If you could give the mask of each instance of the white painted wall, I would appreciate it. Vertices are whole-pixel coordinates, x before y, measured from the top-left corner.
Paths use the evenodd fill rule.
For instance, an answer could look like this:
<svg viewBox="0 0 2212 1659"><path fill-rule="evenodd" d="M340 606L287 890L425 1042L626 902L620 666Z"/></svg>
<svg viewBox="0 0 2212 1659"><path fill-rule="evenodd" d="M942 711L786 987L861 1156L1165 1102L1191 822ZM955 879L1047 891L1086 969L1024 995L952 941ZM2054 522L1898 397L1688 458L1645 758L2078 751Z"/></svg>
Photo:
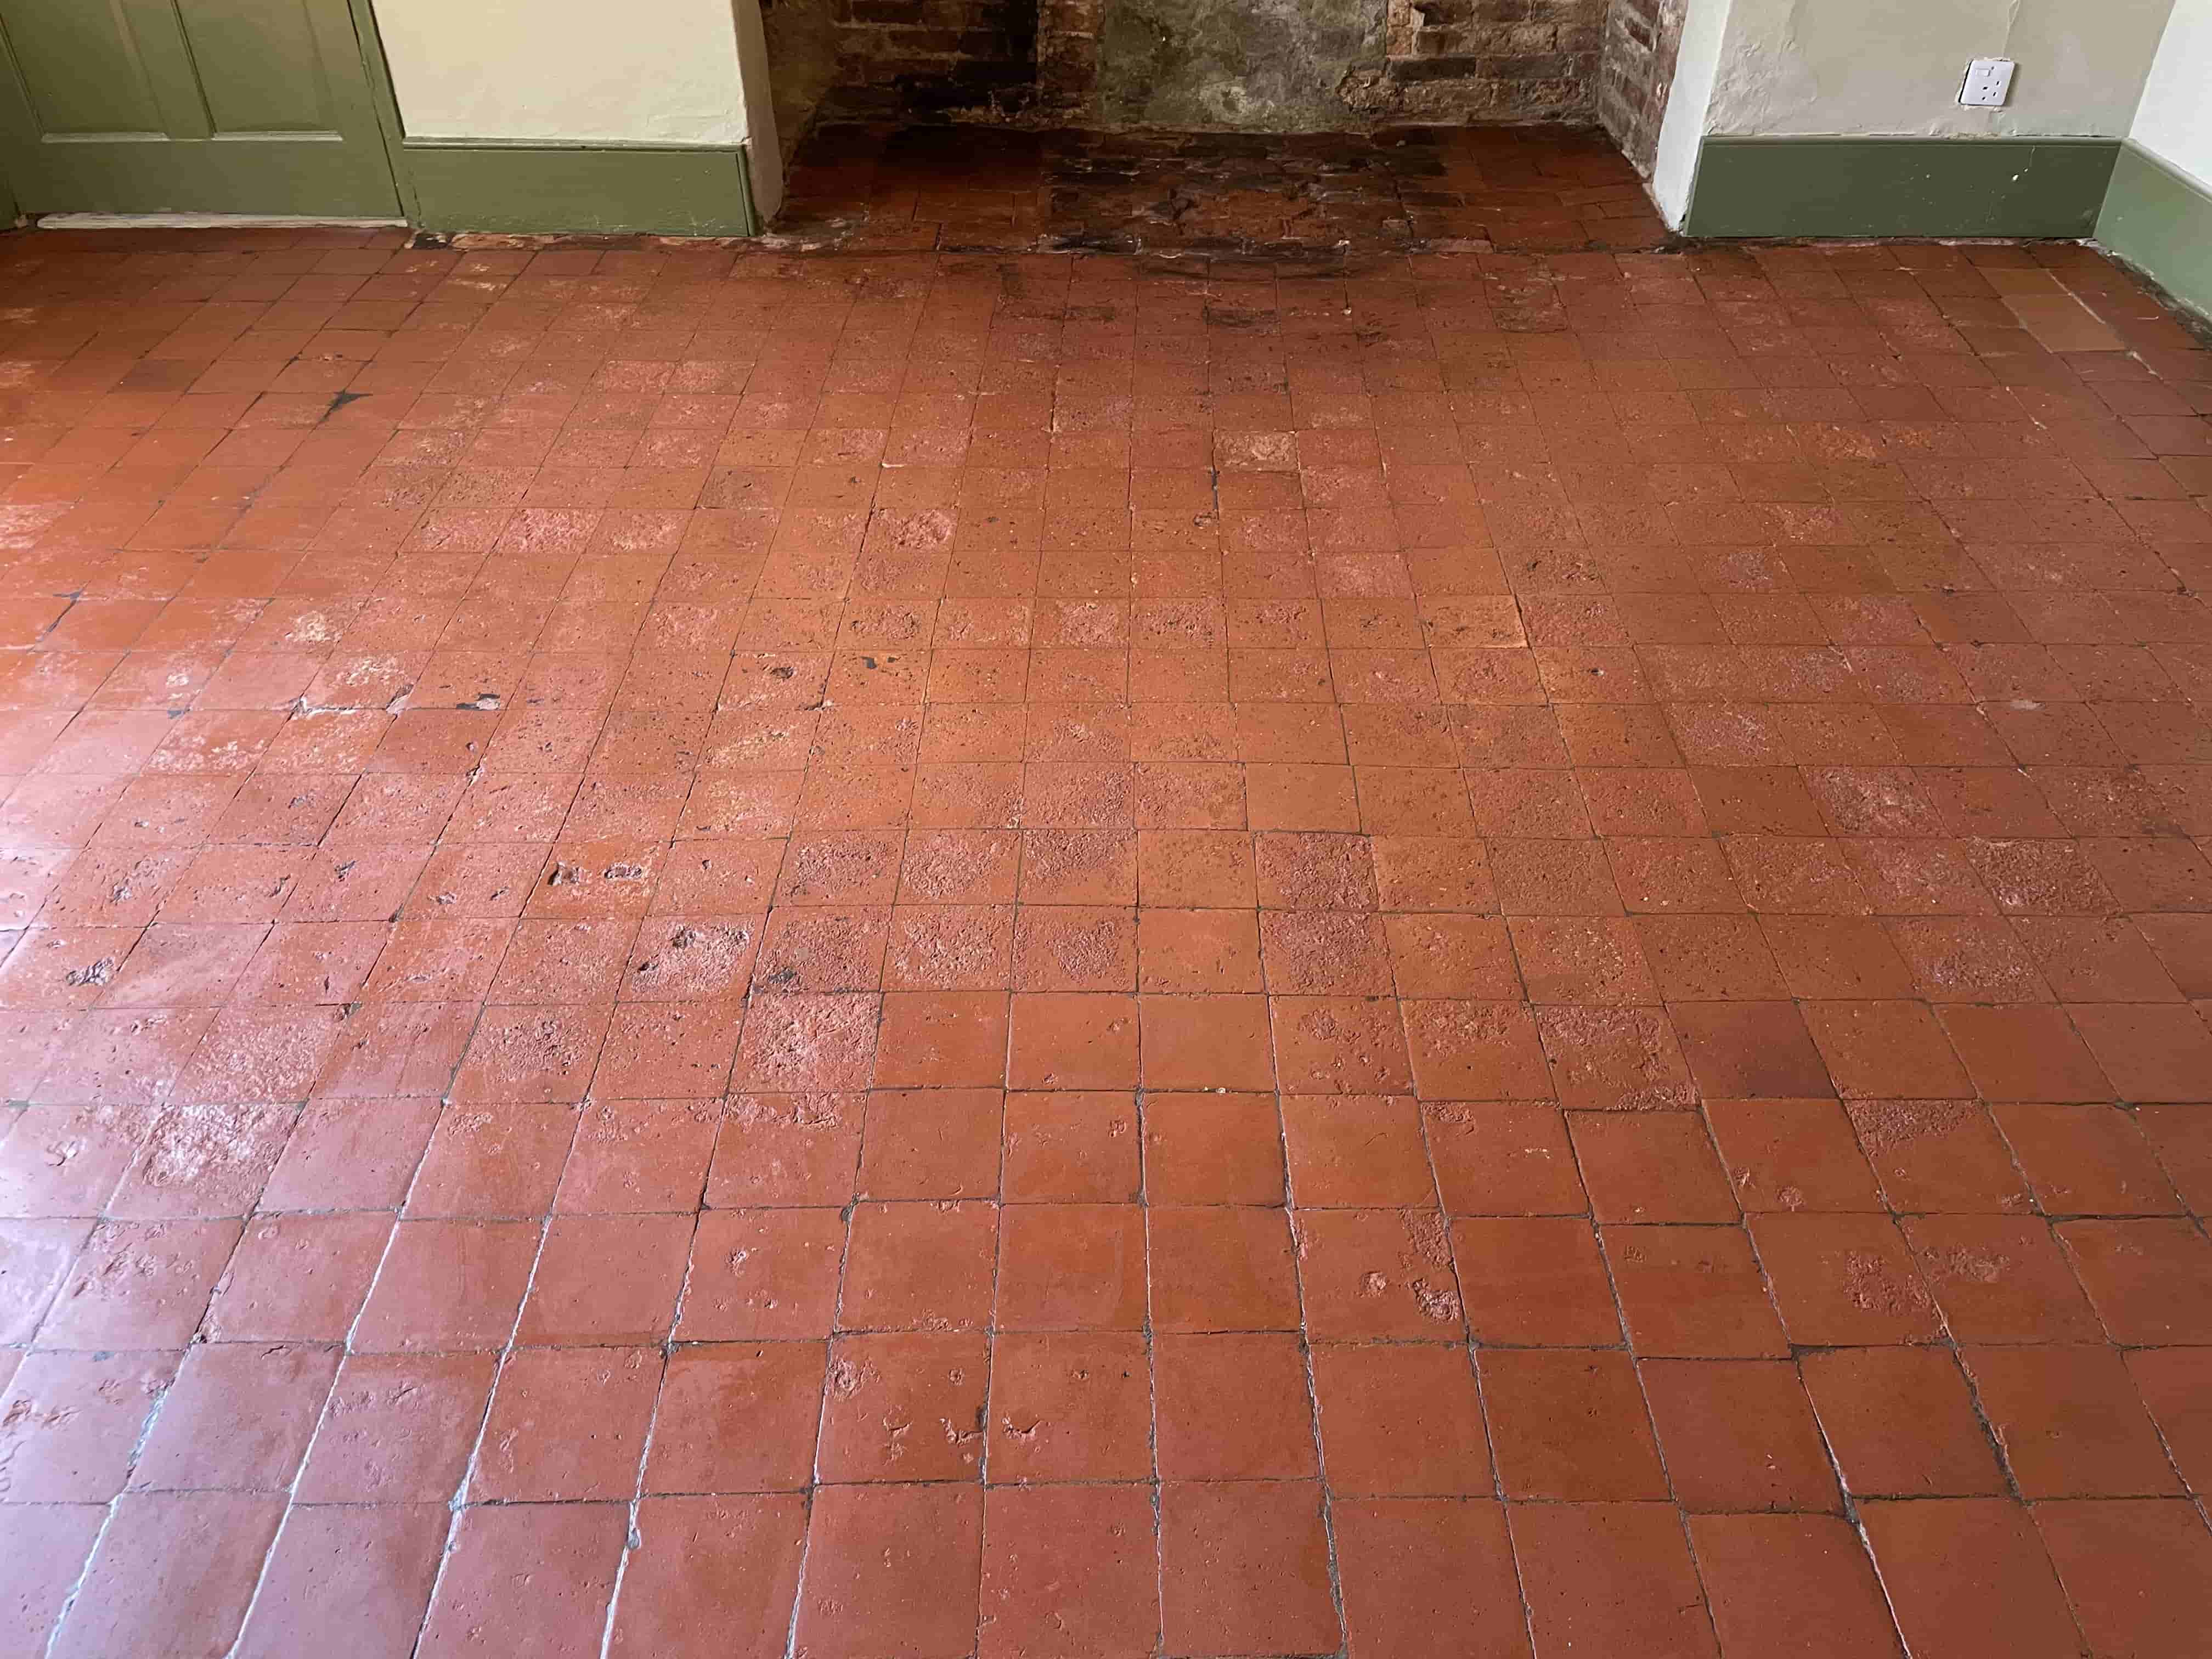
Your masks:
<svg viewBox="0 0 2212 1659"><path fill-rule="evenodd" d="M1649 188L1664 221L1672 228L1680 228L1689 206L1701 143L1707 129L1712 94L1727 33L1733 0L1689 0L1678 52L1675 72L1663 117Z"/></svg>
<svg viewBox="0 0 2212 1659"><path fill-rule="evenodd" d="M731 0L374 0L379 28L406 132L410 137L710 145L735 145L749 134Z"/></svg>
<svg viewBox="0 0 2212 1659"><path fill-rule="evenodd" d="M1735 135L1992 136L2122 136L2128 133L2148 67L2175 0L1733 0L1714 76L1705 131ZM1956 104L1957 88L1968 59L1977 56L2009 57L2019 64L2009 104L2000 109L1970 109Z"/></svg>
<svg viewBox="0 0 2212 1659"><path fill-rule="evenodd" d="M2178 0L2150 70L2130 136L2136 144L2209 191L2212 191L2212 0Z"/></svg>
<svg viewBox="0 0 2212 1659"><path fill-rule="evenodd" d="M750 164L750 173L756 208L763 221L774 216L782 205L787 165L771 91L769 56L758 0L733 0L737 50Z"/></svg>

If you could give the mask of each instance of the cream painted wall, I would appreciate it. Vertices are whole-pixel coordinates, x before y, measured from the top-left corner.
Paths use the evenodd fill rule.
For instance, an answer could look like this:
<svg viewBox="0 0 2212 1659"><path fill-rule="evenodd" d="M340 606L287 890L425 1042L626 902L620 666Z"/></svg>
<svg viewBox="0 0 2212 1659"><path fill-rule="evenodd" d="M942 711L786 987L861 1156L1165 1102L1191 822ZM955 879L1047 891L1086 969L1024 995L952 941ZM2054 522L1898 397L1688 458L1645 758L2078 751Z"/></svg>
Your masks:
<svg viewBox="0 0 2212 1659"><path fill-rule="evenodd" d="M2178 0L2148 78L2130 135L2134 143L2208 191L2212 191L2212 0Z"/></svg>
<svg viewBox="0 0 2212 1659"><path fill-rule="evenodd" d="M731 0L374 0L379 28L404 125L409 137L733 146L749 135Z"/></svg>
<svg viewBox="0 0 2212 1659"><path fill-rule="evenodd" d="M1731 0L1690 0L1678 51L1675 73L1663 118L1649 187L1664 221L1672 228L1679 228L1688 208L1731 9Z"/></svg>
<svg viewBox="0 0 2212 1659"><path fill-rule="evenodd" d="M736 43L750 162L750 175L756 209L764 222L779 211L784 197L784 176L788 166L771 95L770 66L764 27L757 0L734 0Z"/></svg>
<svg viewBox="0 0 2212 1659"><path fill-rule="evenodd" d="M1716 67L1705 131L1722 134L1897 136L2123 136L2128 132L2148 69L2175 0L1734 0ZM1966 61L1976 56L2010 57L2019 62L2010 103L2001 109L1968 109L1955 101Z"/></svg>

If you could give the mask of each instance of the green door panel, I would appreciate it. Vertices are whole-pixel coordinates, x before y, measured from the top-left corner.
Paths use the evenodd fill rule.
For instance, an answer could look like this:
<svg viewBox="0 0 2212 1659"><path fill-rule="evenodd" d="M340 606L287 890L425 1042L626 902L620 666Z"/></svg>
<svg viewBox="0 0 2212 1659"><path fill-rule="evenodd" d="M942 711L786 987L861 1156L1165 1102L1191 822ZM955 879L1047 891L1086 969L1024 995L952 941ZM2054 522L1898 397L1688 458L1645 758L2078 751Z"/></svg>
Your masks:
<svg viewBox="0 0 2212 1659"><path fill-rule="evenodd" d="M195 65L210 125L218 134L331 132L343 114L334 111L307 0L184 0L177 8Z"/></svg>
<svg viewBox="0 0 2212 1659"><path fill-rule="evenodd" d="M365 217L397 216L399 206L348 0L0 0L0 157L23 211L204 212Z"/></svg>
<svg viewBox="0 0 2212 1659"><path fill-rule="evenodd" d="M159 104L118 7L103 1L21 5L9 0L0 7L12 67L37 129L58 136L157 133L162 120Z"/></svg>

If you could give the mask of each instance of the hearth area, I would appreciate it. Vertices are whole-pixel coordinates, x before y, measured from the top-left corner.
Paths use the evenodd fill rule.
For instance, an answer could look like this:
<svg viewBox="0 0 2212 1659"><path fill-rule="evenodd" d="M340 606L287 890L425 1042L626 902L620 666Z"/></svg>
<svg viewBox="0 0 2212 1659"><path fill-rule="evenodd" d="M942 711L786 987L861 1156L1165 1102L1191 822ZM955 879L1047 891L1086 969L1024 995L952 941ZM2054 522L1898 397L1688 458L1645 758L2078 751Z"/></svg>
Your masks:
<svg viewBox="0 0 2212 1659"><path fill-rule="evenodd" d="M1033 129L1151 130L1269 134L1371 131L1399 125L1604 125L1638 167L1648 167L1679 40L1685 0L773 0L764 9L781 125L788 154L816 122L937 120Z"/></svg>

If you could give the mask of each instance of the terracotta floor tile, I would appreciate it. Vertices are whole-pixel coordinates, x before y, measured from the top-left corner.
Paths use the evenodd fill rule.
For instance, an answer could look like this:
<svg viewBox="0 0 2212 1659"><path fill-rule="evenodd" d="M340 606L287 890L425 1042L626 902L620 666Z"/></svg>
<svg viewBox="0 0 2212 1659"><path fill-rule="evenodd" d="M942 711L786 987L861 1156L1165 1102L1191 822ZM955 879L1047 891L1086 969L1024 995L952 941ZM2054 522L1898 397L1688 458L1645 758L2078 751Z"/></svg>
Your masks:
<svg viewBox="0 0 2212 1659"><path fill-rule="evenodd" d="M556 1194L556 1209L565 1213L614 1214L654 1212L690 1212L698 1208L723 1110L719 1100L611 1101L597 1104L582 1117Z"/></svg>
<svg viewBox="0 0 2212 1659"><path fill-rule="evenodd" d="M706 1180L706 1201L710 1206L841 1206L854 1196L859 1146L866 1097L856 1094L805 1093L801 1094L746 1094L732 1097L718 1130Z"/></svg>
<svg viewBox="0 0 2212 1659"><path fill-rule="evenodd" d="M2200 1514L2185 1502L2140 1500L2125 1502L2069 1501L2038 1505L2034 1518L2085 1635L2095 1645L2148 1655L2183 1654L2200 1636L2188 1589L2212 1566L2212 1536Z"/></svg>
<svg viewBox="0 0 2212 1659"><path fill-rule="evenodd" d="M881 1086L933 1088L1003 1085L1009 1077L1006 999L995 992L967 993L891 993L883 998L883 1023L877 1042L875 1081Z"/></svg>
<svg viewBox="0 0 2212 1659"><path fill-rule="evenodd" d="M41 1346L56 1348L179 1347L189 1341L200 1326L218 1276L236 1246L241 1226L235 1221L104 1222L94 1229L75 1267L53 1299L35 1340Z"/></svg>
<svg viewBox="0 0 2212 1659"><path fill-rule="evenodd" d="M108 1654L187 1641L205 1650L224 1650L235 1639L285 1509L282 1496L236 1493L135 1493L118 1500L49 1651L76 1656Z"/></svg>
<svg viewBox="0 0 2212 1659"><path fill-rule="evenodd" d="M960 1656L972 1651L976 1639L978 1563L981 1547L980 1489L961 1485L825 1486L816 1495L805 1553L805 1583L799 1598L795 1639L804 1645L849 1653L902 1648L917 1656Z"/></svg>
<svg viewBox="0 0 2212 1659"><path fill-rule="evenodd" d="M1668 1657L1718 1653L1705 1600L1677 1516L1663 1503L1511 1504L1507 1510L1537 1649L1583 1647Z"/></svg>
<svg viewBox="0 0 2212 1659"><path fill-rule="evenodd" d="M626 1498L637 1490L638 1470L662 1382L662 1356L655 1348L516 1349L502 1364L467 1491L477 1503L550 1502Z"/></svg>
<svg viewBox="0 0 2212 1659"><path fill-rule="evenodd" d="M2045 1224L2032 1218L1940 1214L1909 1218L1901 1224L1953 1338L1965 1342L2094 1341L2100 1334L2097 1321Z"/></svg>
<svg viewBox="0 0 2212 1659"><path fill-rule="evenodd" d="M1689 1528L1723 1656L1785 1651L1829 1659L1854 1659L1899 1652L1887 1608L1863 1545L1846 1522L1826 1516L1717 1515L1693 1517Z"/></svg>
<svg viewBox="0 0 2212 1659"><path fill-rule="evenodd" d="M1334 1650L1341 1641L1338 1615L1333 1604L1320 1488L1310 1481L1172 1482L1161 1488L1161 1583L1165 1644L1169 1652L1250 1655Z"/></svg>
<svg viewBox="0 0 2212 1659"><path fill-rule="evenodd" d="M861 1195L879 1200L980 1198L995 1196L999 1188L1003 1095L997 1090L927 1089L906 1091L875 1091L868 1098L862 1138L860 1178Z"/></svg>
<svg viewBox="0 0 2212 1659"><path fill-rule="evenodd" d="M2028 1498L2122 1497L2179 1494L2181 1488L2120 1356L2103 1346L1970 1348L1963 1353L1984 1413L1995 1430L2016 1486Z"/></svg>
<svg viewBox="0 0 2212 1659"><path fill-rule="evenodd" d="M1640 1355L1717 1358L1778 1356L1786 1352L1781 1325L1770 1301L1746 1231L1737 1227L1677 1226L1607 1226L1599 1232L1632 1348Z"/></svg>
<svg viewBox="0 0 2212 1659"><path fill-rule="evenodd" d="M1588 1208L1562 1115L1550 1101L1475 1103L1423 1103L1422 1119L1440 1192L1449 1213L1478 1215L1580 1213Z"/></svg>
<svg viewBox="0 0 2212 1659"><path fill-rule="evenodd" d="M1144 1179L1147 1198L1155 1204L1281 1205L1286 1194L1284 1129L1273 1095L1224 1091L1200 1093L1148 1092L1142 1097Z"/></svg>
<svg viewBox="0 0 2212 1659"><path fill-rule="evenodd" d="M1382 1498L1334 1502L1332 1511L1351 1653L1364 1658L1388 1654L1421 1659L1462 1654L1502 1659L1528 1653L1525 1620L1502 1505L1433 1498Z"/></svg>
<svg viewBox="0 0 2212 1659"><path fill-rule="evenodd" d="M478 1504L459 1513L417 1650L440 1654L465 1653L488 1625L495 1623L515 1640L548 1655L584 1655L600 1641L623 1547L628 1510L618 1503Z"/></svg>
<svg viewBox="0 0 2212 1659"><path fill-rule="evenodd" d="M1928 1341L1937 1337L1940 1323L1936 1304L1893 1222L1881 1216L1777 1214L1754 1215L1747 1223L1786 1332L1794 1343L1820 1345Z"/></svg>
<svg viewBox="0 0 2212 1659"><path fill-rule="evenodd" d="M1854 1496L1977 1496L2001 1492L2002 1480L1992 1449L1980 1434L1974 1404L1958 1362L1943 1348L1921 1347L1833 1349L1803 1356L1800 1367L1849 1492Z"/></svg>
<svg viewBox="0 0 2212 1659"><path fill-rule="evenodd" d="M295 1494L300 1503L446 1504L456 1495L482 1424L497 1364L492 1354L358 1354L347 1358L338 1372Z"/></svg>
<svg viewBox="0 0 2212 1659"><path fill-rule="evenodd" d="M1008 1200L1125 1202L1136 1198L1142 1182L1134 1097L1118 1091L1019 1092L1006 1097L1003 1184Z"/></svg>
<svg viewBox="0 0 2212 1659"><path fill-rule="evenodd" d="M642 1490L654 1493L775 1491L804 1487L813 1474L815 1431L823 1393L823 1350L814 1343L684 1345L669 1357L652 1419L651 1445L645 1462ZM503 1375L487 1431L501 1422L501 1402L514 1365L527 1354L518 1354Z"/></svg>
<svg viewBox="0 0 2212 1659"><path fill-rule="evenodd" d="M636 1543L625 1566L609 1639L613 1652L676 1655L709 1652L719 1644L767 1647L787 1639L791 1607L796 1596L806 1523L804 1497L797 1492L738 1495L647 1497L636 1506Z"/></svg>
<svg viewBox="0 0 2212 1659"><path fill-rule="evenodd" d="M213 1490L283 1492L291 1486L331 1388L339 1357L329 1348L221 1343L190 1349L132 1465L131 1485L135 1489Z"/></svg>
<svg viewBox="0 0 2212 1659"><path fill-rule="evenodd" d="M123 1489L147 1425L173 1382L181 1358L173 1351L125 1353L45 1352L17 1357L1 1407L9 1425L10 1498L26 1503L106 1504Z"/></svg>
<svg viewBox="0 0 2212 1659"><path fill-rule="evenodd" d="M1255 996L1206 994L1187 996L1146 994L1138 999L1141 1026L1141 1076L1146 1090L1264 1090L1274 1085L1277 1071L1269 1050L1268 1000Z"/></svg>
<svg viewBox="0 0 2212 1659"><path fill-rule="evenodd" d="M1145 1340L1134 1333L1057 1333L1000 1337L994 1345L991 1363L992 1419L988 1428L990 1474L995 1481L1120 1480L1146 1479L1152 1472L1152 1385Z"/></svg>
<svg viewBox="0 0 2212 1659"><path fill-rule="evenodd" d="M1088 1329L1137 1329L1145 1322L1146 1258L1145 1212L1136 1205L1091 1206L1024 1205L1007 1206L1001 1216L995 1324L1003 1330Z"/></svg>
<svg viewBox="0 0 2212 1659"><path fill-rule="evenodd" d="M2057 244L1669 244L1626 161L1591 132L1484 127L1297 137L903 125L837 106L811 129L793 169L783 246L411 246L404 232L161 230L0 238L13 416L4 556L30 600L0 623L0 1507L41 1544L3 1564L0 1648L68 1653L343 1648L659 1652L1249 1654L2185 1651L2208 1483L2206 1255L2212 868L2203 855L2202 360L2153 297L2094 251ZM1860 1502L1881 1590L1845 1532L1838 1467ZM1290 173L1328 185L1303 219L1270 195Z"/></svg>
<svg viewBox="0 0 2212 1659"><path fill-rule="evenodd" d="M1508 1498L1539 1498L1578 1501L1664 1498L1667 1482L1641 1401L1633 1364L1618 1352L1559 1348L1485 1351L1480 1368L1503 1490Z"/></svg>
<svg viewBox="0 0 2212 1659"><path fill-rule="evenodd" d="M1454 1243L1443 1218L1431 1210L1302 1211L1295 1216L1298 1279L1308 1334L1325 1340L1455 1340L1467 1326L1453 1266Z"/></svg>
<svg viewBox="0 0 2212 1659"><path fill-rule="evenodd" d="M1330 1489L1339 1494L1441 1496L1480 1492L1490 1483L1490 1453L1474 1374L1464 1350L1443 1346L1327 1346L1314 1349L1311 1361L1320 1404L1322 1439Z"/></svg>
<svg viewBox="0 0 2212 1659"><path fill-rule="evenodd" d="M24 1547L11 1550L5 1563L0 1565L0 1607L5 1607L5 1623L0 1629L23 1652L42 1652L64 1608L109 1511L104 1504L25 1506L21 1523L29 1528Z"/></svg>
<svg viewBox="0 0 2212 1659"><path fill-rule="evenodd" d="M28 1344L92 1231L93 1224L87 1220L52 1218L0 1222L0 1249L9 1265L5 1279L0 1281L0 1339L12 1344Z"/></svg>
<svg viewBox="0 0 2212 1659"><path fill-rule="evenodd" d="M852 1233L837 1308L837 1328L843 1330L964 1329L989 1325L1000 1243L998 1207L984 1201L939 1204L862 1204L853 1210Z"/></svg>
<svg viewBox="0 0 2212 1659"><path fill-rule="evenodd" d="M1281 1209L1251 1206L1156 1206L1147 1211L1152 1324L1159 1331L1244 1331L1293 1329L1300 1321L1300 1280L1304 1234L1295 1244L1289 1219Z"/></svg>
<svg viewBox="0 0 2212 1659"><path fill-rule="evenodd" d="M2172 1460L2193 1492L2203 1492L2212 1473L2212 1407L2203 1390L2207 1357L2197 1348L2136 1349L2123 1356L2142 1401L2157 1423Z"/></svg>
<svg viewBox="0 0 2212 1659"><path fill-rule="evenodd" d="M2045 1212L2054 1215L2174 1213L2182 1202L2160 1159L2154 1138L2147 1138L2136 1118L2119 1108L2012 1103L1991 1107L1991 1113Z"/></svg>
<svg viewBox="0 0 2212 1659"><path fill-rule="evenodd" d="M2212 1331L2212 1277L2208 1277L2206 1257L2212 1250L2201 1234L2179 1218L2130 1220L2080 1220L2060 1224L2055 1230L2111 1339L2130 1346L2204 1341Z"/></svg>
<svg viewBox="0 0 2212 1659"><path fill-rule="evenodd" d="M1568 1119L1577 1157L1596 1219L1604 1223L1728 1223L1737 1218L1738 1209L1702 1121L1694 1113L1575 1113Z"/></svg>
<svg viewBox="0 0 2212 1659"><path fill-rule="evenodd" d="M691 1252L694 1222L690 1215L557 1216L547 1229L517 1332L519 1342L548 1345L650 1343L665 1340L674 1320L677 1299Z"/></svg>
<svg viewBox="0 0 2212 1659"><path fill-rule="evenodd" d="M2047 1007L1993 1007L1953 1006L1942 1010L1942 1025L1984 1098L2075 1101L2106 1098L2113 1087L2063 1011Z"/></svg>
<svg viewBox="0 0 2212 1659"><path fill-rule="evenodd" d="M1313 1411L1308 1395L1305 1358L1299 1340L1289 1333L1163 1334L1154 1345L1153 1389L1158 1422L1157 1453L1160 1476L1168 1480L1308 1480L1318 1473Z"/></svg>
<svg viewBox="0 0 2212 1659"><path fill-rule="evenodd" d="M1692 1075L1707 1099L1802 1098L1831 1092L1833 1085L1798 1011L1789 1004L1768 1002L1680 1004L1670 1010Z"/></svg>
<svg viewBox="0 0 2212 1659"><path fill-rule="evenodd" d="M2206 1068L2212 1066L2212 1034L2193 1008L2173 1005L2093 1005L2069 1008L2075 1027L2123 1098L2137 1101L2189 1100L2201 1096Z"/></svg>
<svg viewBox="0 0 2212 1659"><path fill-rule="evenodd" d="M985 1496L979 1655L1011 1656L1029 1653L1040 1644L1072 1644L1083 1652L1135 1655L1154 1650L1159 1638L1159 1588L1155 1518L1151 1495L1140 1486L991 1488ZM1071 1560L1084 1564L1079 1576L1067 1573Z"/></svg>
<svg viewBox="0 0 2212 1659"><path fill-rule="evenodd" d="M1014 1089L1095 1089L1132 1088L1138 1083L1138 1000L1129 996L1071 994L1026 994L1012 998L1004 1082Z"/></svg>
<svg viewBox="0 0 2212 1659"><path fill-rule="evenodd" d="M296 1506L286 1516L236 1651L265 1659L312 1647L350 1642L368 1651L398 1651L411 1644L424 1617L452 1518L443 1504L360 1506Z"/></svg>
<svg viewBox="0 0 2212 1659"><path fill-rule="evenodd" d="M1480 1342L1537 1346L1589 1346L1619 1341L1620 1322L1595 1235L1588 1223L1577 1217L1462 1219L1452 1229L1452 1252L1472 1333Z"/></svg>
<svg viewBox="0 0 2212 1659"><path fill-rule="evenodd" d="M262 1207L270 1211L371 1208L392 1210L402 1202L441 1113L435 1101L420 1098L388 1100L342 1098L313 1101L303 1109L260 1197Z"/></svg>
<svg viewBox="0 0 2212 1659"><path fill-rule="evenodd" d="M1705 1109L1738 1200L1747 1211L1870 1211L1882 1207L1876 1183L1846 1114L1834 1099L1749 1101L1719 1099L1706 1101Z"/></svg>
<svg viewBox="0 0 2212 1659"><path fill-rule="evenodd" d="M1553 1087L1529 1008L1519 1003L1425 1000L1404 1003L1404 1044L1409 1053L1412 1085L1424 1100L1532 1099L1552 1095ZM1364 1039L1375 1045L1366 1069L1375 1080L1349 1086L1375 1090L1406 1087L1405 1065L1389 1045L1398 1042L1396 1032L1377 1031L1370 1040L1364 1030L1324 1009L1307 1020L1323 1022L1310 1033L1310 1042L1324 1050Z"/></svg>
<svg viewBox="0 0 2212 1659"><path fill-rule="evenodd" d="M1435 1190L1417 1102L1407 1097L1288 1096L1282 1102L1293 1202L1301 1207L1425 1205L1434 1202Z"/></svg>
<svg viewBox="0 0 2212 1659"><path fill-rule="evenodd" d="M1828 1453L1796 1365L1786 1360L1710 1361L1646 1360L1639 1367L1640 1377L1679 1503L1692 1512L1771 1510L1837 1511L1841 1498Z"/></svg>
<svg viewBox="0 0 2212 1659"><path fill-rule="evenodd" d="M2078 1652L2081 1643L2048 1556L2026 1509L2006 1498L1868 1504L1861 1510L1863 1526L1898 1626L1908 1647L1970 1654L2061 1655Z"/></svg>

